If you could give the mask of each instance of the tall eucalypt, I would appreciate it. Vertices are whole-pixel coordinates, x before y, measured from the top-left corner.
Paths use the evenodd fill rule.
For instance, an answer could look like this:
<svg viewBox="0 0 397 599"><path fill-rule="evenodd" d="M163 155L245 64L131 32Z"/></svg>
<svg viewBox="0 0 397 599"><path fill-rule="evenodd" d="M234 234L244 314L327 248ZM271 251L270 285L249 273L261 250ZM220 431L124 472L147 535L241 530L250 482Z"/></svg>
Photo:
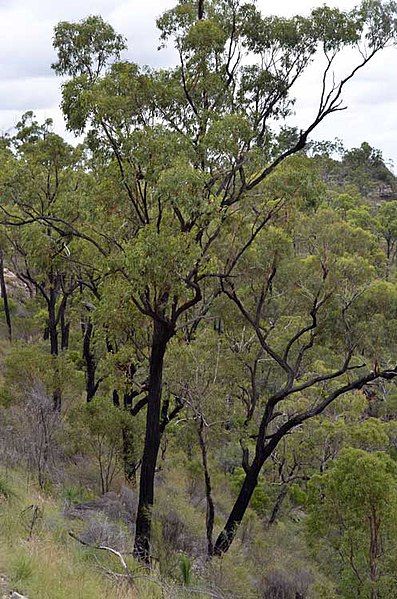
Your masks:
<svg viewBox="0 0 397 599"><path fill-rule="evenodd" d="M247 208L253 193L286 158L301 151L320 122L344 108L343 93L350 80L379 52L396 41L396 3L366 0L353 11L345 12L322 6L306 17L283 18L263 16L254 4L231 0L181 1L157 20L162 45L173 44L179 64L166 69L152 69L119 58L126 42L98 16L76 23L61 22L55 29L54 45L59 57L53 68L64 78L62 107L70 130L86 134L91 157L111 184L108 212L94 218L77 210L72 219L40 216L44 226L55 226L92 244L105 256L113 277L123 279L129 284L131 304L152 327L148 380L146 435L141 467L139 505L136 526L135 553L145 561L150 560L151 516L154 499L154 480L161 433L163 367L169 342L186 323L198 322L220 290L214 258L215 247L229 221L230 213ZM309 123L283 132L282 141L275 131L293 112L295 87L310 65L317 60L324 68L315 94L319 101ZM276 202L263 205L252 230L258 233L274 215ZM333 69L345 50L355 54L356 62L339 77ZM255 238L255 233L243 246L222 277L227 277ZM217 544L217 552L227 550L231 536Z"/></svg>

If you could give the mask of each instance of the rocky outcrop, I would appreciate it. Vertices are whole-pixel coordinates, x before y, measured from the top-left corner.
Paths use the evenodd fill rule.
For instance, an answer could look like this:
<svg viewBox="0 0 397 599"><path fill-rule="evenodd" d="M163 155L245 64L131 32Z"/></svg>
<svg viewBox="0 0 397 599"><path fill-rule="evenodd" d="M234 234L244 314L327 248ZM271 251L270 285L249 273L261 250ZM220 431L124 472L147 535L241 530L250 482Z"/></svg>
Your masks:
<svg viewBox="0 0 397 599"><path fill-rule="evenodd" d="M16 274L5 267L4 271L4 275L7 291L9 297L18 301L22 301L27 298L31 297L32 291L25 283L18 278ZM1 291L0 296L1 298Z"/></svg>

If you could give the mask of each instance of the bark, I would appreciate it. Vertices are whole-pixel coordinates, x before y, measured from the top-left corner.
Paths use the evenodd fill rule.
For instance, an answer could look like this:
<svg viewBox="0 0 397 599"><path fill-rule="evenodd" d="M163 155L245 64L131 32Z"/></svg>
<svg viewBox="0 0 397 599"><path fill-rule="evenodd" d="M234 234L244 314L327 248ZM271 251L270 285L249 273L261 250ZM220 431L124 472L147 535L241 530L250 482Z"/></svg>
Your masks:
<svg viewBox="0 0 397 599"><path fill-rule="evenodd" d="M198 0L198 19L201 20L204 18L204 0Z"/></svg>
<svg viewBox="0 0 397 599"><path fill-rule="evenodd" d="M62 411L61 410L62 400L62 393L57 380L59 376L59 371L57 365L55 367L55 371L54 375L56 380L56 386L53 393L53 402L54 410L58 412Z"/></svg>
<svg viewBox="0 0 397 599"><path fill-rule="evenodd" d="M238 528L243 518L248 507L253 493L257 485L259 475L266 457L257 455L254 459L252 464L246 474L244 481L234 505L224 528L219 535L214 546L214 555L220 556L228 550L234 539Z"/></svg>
<svg viewBox="0 0 397 599"><path fill-rule="evenodd" d="M89 317L86 322L82 325L83 333L83 358L85 362L86 380L86 400L88 404L94 397L97 391L99 384L96 380L96 364L94 355L92 351L91 346L93 331L93 325L91 320Z"/></svg>
<svg viewBox="0 0 397 599"><path fill-rule="evenodd" d="M50 342L50 351L52 356L58 356L59 351L58 336L57 324L56 309L56 294L53 288L51 288L49 293L48 304L48 335Z"/></svg>
<svg viewBox="0 0 397 599"><path fill-rule="evenodd" d="M138 510L136 520L136 529L134 551L134 556L146 563L150 563L150 549L152 510L154 499L154 486L155 472L161 437L161 406L162 384L164 357L168 343L174 333L174 329L172 325L163 320L155 319L152 340L149 375L145 441L141 467Z"/></svg>
<svg viewBox="0 0 397 599"><path fill-rule="evenodd" d="M61 410L61 405L62 401L61 390L59 386L59 376L58 361L57 363L59 352L58 333L56 313L56 295L55 291L52 287L49 292L48 303L48 334L50 342L50 351L54 361L54 381L53 402L54 410L59 411Z"/></svg>
<svg viewBox="0 0 397 599"><path fill-rule="evenodd" d="M202 458L202 463L203 467L206 497L206 502L207 506L206 511L206 531L207 539L208 555L212 556L214 552L213 539L214 518L215 514L214 505L212 495L212 488L210 475L208 467L207 450L203 429L204 425L203 418L201 417L198 429L198 435Z"/></svg>
<svg viewBox="0 0 397 599"><path fill-rule="evenodd" d="M241 522L256 486L261 469L265 462L276 448L280 441L293 430L308 420L320 414L339 397L351 391L360 390L370 383L378 379L393 380L397 377L397 368L388 370L375 370L336 389L318 403L305 411L294 415L287 421L280 425L277 431L268 436L267 431L268 426L274 417L274 410L278 403L294 393L304 389L314 387L319 381L323 381L325 377L317 377L301 385L296 386L275 394L268 400L259 429L256 444L255 456L251 466L247 466L245 478L239 494L224 528L218 537L214 549L214 555L220 556L228 550L235 537L237 529ZM349 370L347 361L343 366L342 371L338 371L331 376L336 378ZM351 371L357 367L350 367Z"/></svg>
<svg viewBox="0 0 397 599"><path fill-rule="evenodd" d="M61 303L59 310L59 316L61 332L61 350L67 349L69 345L69 341L70 323L65 320L65 316L67 303L66 300Z"/></svg>
<svg viewBox="0 0 397 599"><path fill-rule="evenodd" d="M112 393L112 401L114 406L116 407L120 407L120 400L118 391L115 388Z"/></svg>
<svg viewBox="0 0 397 599"><path fill-rule="evenodd" d="M8 332L8 336L10 343L12 340L12 327L10 311L9 307L7 290L5 282L4 271L4 259L3 250L0 250L0 288L1 296L3 300L4 311L7 327Z"/></svg>

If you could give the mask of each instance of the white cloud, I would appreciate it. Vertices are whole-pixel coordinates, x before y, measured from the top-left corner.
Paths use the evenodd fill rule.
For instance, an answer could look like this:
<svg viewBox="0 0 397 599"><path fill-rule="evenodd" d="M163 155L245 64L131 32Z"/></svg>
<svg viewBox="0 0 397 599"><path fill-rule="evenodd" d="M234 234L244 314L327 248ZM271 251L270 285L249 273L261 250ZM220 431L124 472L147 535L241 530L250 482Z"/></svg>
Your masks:
<svg viewBox="0 0 397 599"><path fill-rule="evenodd" d="M33 107L35 110L42 109L46 109L51 106L56 107L60 101L60 94L59 83L55 78L43 77L31 77L0 81L0 97L3 98L1 106L2 110L13 110L26 111Z"/></svg>
<svg viewBox="0 0 397 599"><path fill-rule="evenodd" d="M166 10L172 7L175 3L171 0L149 0L145 2L145 6L138 10L134 6L134 0L131 0L119 3L118 7L110 13L109 19L115 29L127 37L129 49L128 54L131 59L142 64L149 64L152 66L166 66L173 62L173 51L168 48L159 52L157 49L159 45L158 37L159 37L156 25L156 19Z"/></svg>

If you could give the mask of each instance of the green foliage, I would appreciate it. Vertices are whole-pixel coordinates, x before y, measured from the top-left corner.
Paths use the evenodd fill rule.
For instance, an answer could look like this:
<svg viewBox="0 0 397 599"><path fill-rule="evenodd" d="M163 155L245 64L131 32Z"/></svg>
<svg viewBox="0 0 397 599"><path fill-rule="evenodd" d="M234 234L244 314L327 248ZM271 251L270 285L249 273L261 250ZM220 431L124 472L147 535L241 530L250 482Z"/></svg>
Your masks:
<svg viewBox="0 0 397 599"><path fill-rule="evenodd" d="M300 486L296 484L292 484L290 488L289 489L289 494L291 499L294 503L298 505L305 506L307 502L308 498L307 494Z"/></svg>
<svg viewBox="0 0 397 599"><path fill-rule="evenodd" d="M349 449L344 451L327 472L320 476L313 477L309 485L309 513L308 528L310 537L317 540L319 544L329 549L332 563L341 577L340 585L344 597L354 597L358 593L366 597L378 592L387 597L392 587L390 564L385 556L396 551L395 536L397 521L395 516L397 501L397 475L396 464L384 453L370 453L356 449Z"/></svg>
<svg viewBox="0 0 397 599"><path fill-rule="evenodd" d="M91 16L75 25L65 22L60 22L55 29L54 45L58 50L58 62L53 65L54 70L59 74L66 75L76 75L82 71L86 73L91 77L98 76L103 68L108 64L109 60L119 56L120 52L126 47L123 37L115 33L114 29L99 16Z"/></svg>
<svg viewBox="0 0 397 599"><path fill-rule="evenodd" d="M186 555L182 554L181 553L179 562L180 570L181 575L183 583L185 586L189 586L191 583L192 578L191 567L191 563L190 558Z"/></svg>
<svg viewBox="0 0 397 599"><path fill-rule="evenodd" d="M33 389L38 385L42 385L45 391L50 395L55 387L59 387L66 394L73 394L81 390L81 373L74 368L74 364L70 362L67 354L59 356L51 356L42 344L33 344L17 342L10 349L5 360L5 383L6 387L5 396L7 402L13 395L20 399L29 391Z"/></svg>
<svg viewBox="0 0 397 599"><path fill-rule="evenodd" d="M108 398L98 396L88 403L76 406L68 416L68 423L72 448L76 451L82 451L93 457L97 464L99 479L99 486L101 493L109 492L113 480L116 474L120 469L120 459L122 451L122 436L121 431L126 429L128 425L128 415L110 402Z"/></svg>

